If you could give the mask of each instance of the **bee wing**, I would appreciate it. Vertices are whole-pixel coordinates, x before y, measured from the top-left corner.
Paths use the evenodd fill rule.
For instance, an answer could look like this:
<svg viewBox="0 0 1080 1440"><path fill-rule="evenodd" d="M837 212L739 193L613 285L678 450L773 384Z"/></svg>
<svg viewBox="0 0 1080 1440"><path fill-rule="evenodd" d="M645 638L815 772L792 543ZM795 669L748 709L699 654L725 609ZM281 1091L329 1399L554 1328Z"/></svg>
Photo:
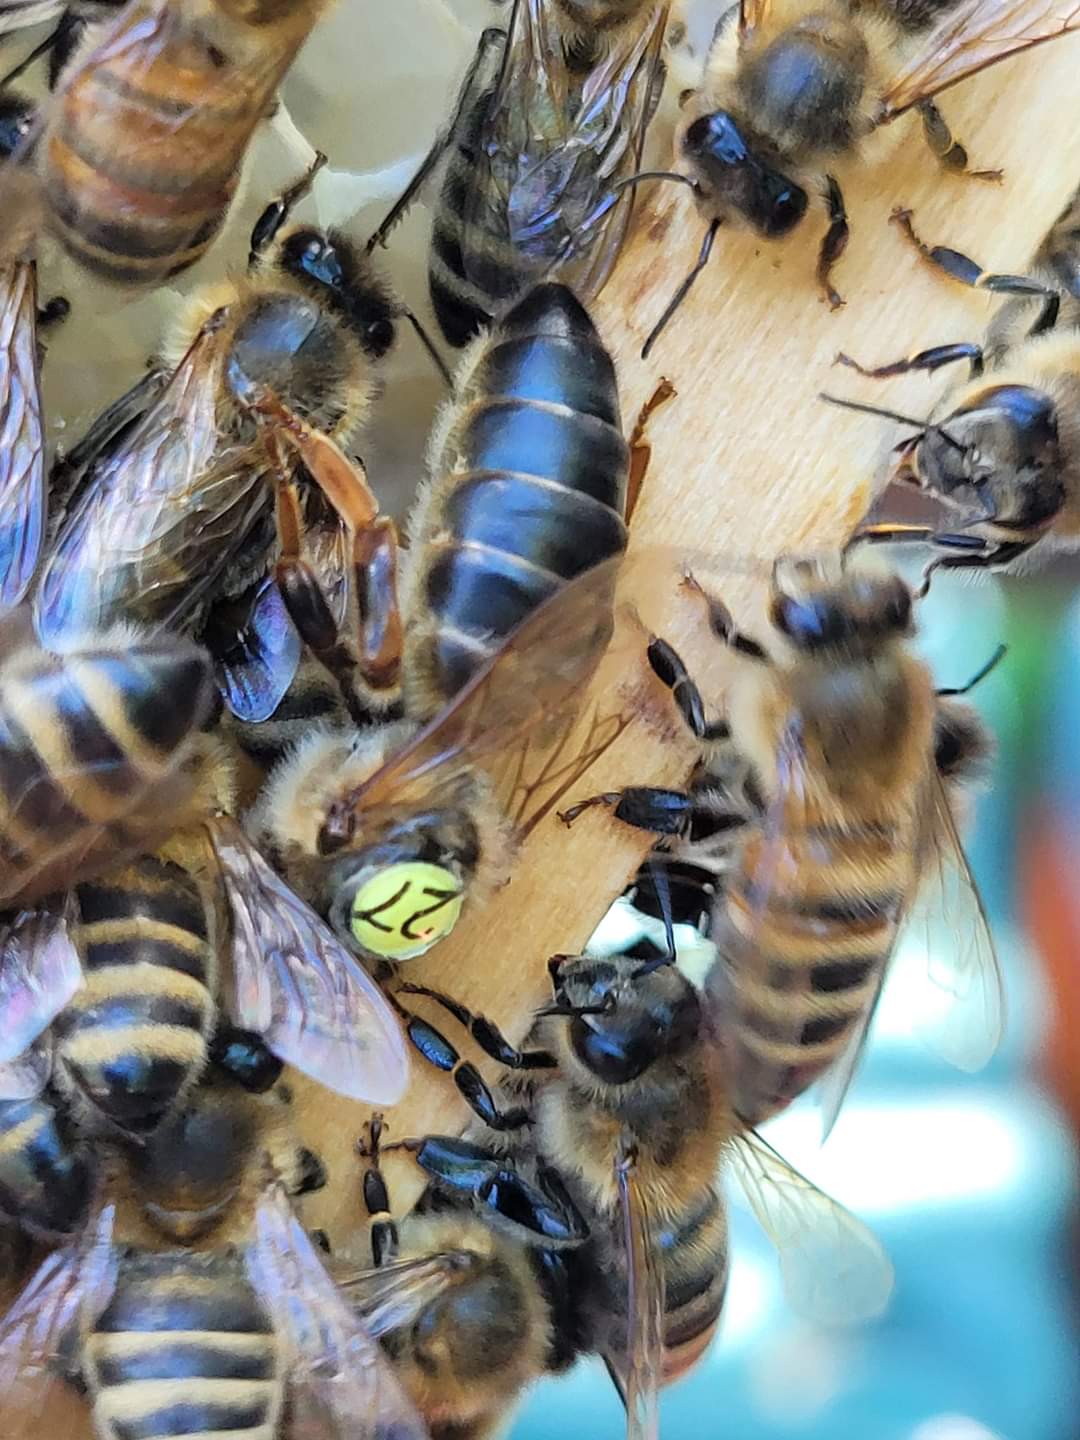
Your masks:
<svg viewBox="0 0 1080 1440"><path fill-rule="evenodd" d="M32 262L17 260L0 268L0 606L13 607L24 597L39 561L46 517L43 426L36 330L36 272Z"/></svg>
<svg viewBox="0 0 1080 1440"><path fill-rule="evenodd" d="M217 665L219 687L232 713L244 722L255 724L264 721L274 714L295 678L303 648L301 638L288 613L275 580L268 576L260 587L246 621L231 643L223 647Z"/></svg>
<svg viewBox="0 0 1080 1440"><path fill-rule="evenodd" d="M658 1241L643 1191L635 1180L633 1167L621 1155L617 1172L627 1276L626 1353L618 1357L608 1352L604 1359L627 1408L627 1440L657 1440L659 1429L659 1394L663 1364L663 1325L665 1305L665 1288Z"/></svg>
<svg viewBox="0 0 1080 1440"><path fill-rule="evenodd" d="M47 1036L43 1041L40 1037L19 1056L10 1062L0 1062L0 1101L19 1101L33 1099L40 1095L48 1083L52 1067L52 1048Z"/></svg>
<svg viewBox="0 0 1080 1440"><path fill-rule="evenodd" d="M35 618L44 643L71 633L105 628L120 616L161 624L181 625L231 559L269 495L249 447L222 447L216 420L217 367L212 323L196 339L162 392L133 427L99 463L62 526L44 566L35 597Z"/></svg>
<svg viewBox="0 0 1080 1440"><path fill-rule="evenodd" d="M338 1093L375 1104L393 1105L403 1096L408 1080L408 1057L397 1016L376 985L327 926L272 869L233 821L218 819L212 829L214 849L221 868L233 920L232 958L234 977L233 1017L240 1026L260 1033L273 1053Z"/></svg>
<svg viewBox="0 0 1080 1440"><path fill-rule="evenodd" d="M594 721L583 754L567 759L564 754L571 704L590 679L613 634L613 595L621 561L612 560L595 567L558 591L519 625L492 657L442 711L407 744L361 784L344 793L331 805L326 819L331 828L370 836L411 802L425 803L436 789L448 794L456 784L468 784L471 770L477 765L490 773L522 832L530 829L583 772L597 752L608 747L627 722L620 714Z"/></svg>
<svg viewBox="0 0 1080 1440"><path fill-rule="evenodd" d="M112 1242L113 1206L105 1207L80 1241L54 1249L37 1270L0 1323L0 1392L3 1396L5 1440L36 1440L42 1432L42 1411L46 1408L50 1391L70 1388L64 1373L71 1338L102 1314L116 1286L117 1258Z"/></svg>
<svg viewBox="0 0 1080 1440"><path fill-rule="evenodd" d="M475 1269L476 1257L473 1252L463 1250L440 1252L395 1262L350 1274L342 1274L335 1267L334 1276L339 1289L363 1321L366 1332L376 1338L412 1323L436 1300L467 1277Z"/></svg>
<svg viewBox="0 0 1080 1440"><path fill-rule="evenodd" d="M391 1433L398 1440L428 1440L428 1431L395 1378L390 1361L342 1297L279 1187L273 1186L256 1208L256 1240L247 1253L247 1268L253 1284L272 1315L289 1351L291 1440L376 1440Z"/></svg>
<svg viewBox="0 0 1080 1440"><path fill-rule="evenodd" d="M975 879L971 872L944 783L935 769L928 776L927 819L921 882L915 896L908 925L927 935L929 977L946 1001L936 1021L921 1026L921 1033L947 1061L964 1071L977 1071L987 1064L999 1046L1004 1026L1004 986L996 948Z"/></svg>
<svg viewBox="0 0 1080 1440"><path fill-rule="evenodd" d="M987 67L1028 48L1080 29L1080 5L1074 0L968 0L958 12L950 11L924 36L918 52L891 77L879 99L878 123L893 119L911 107Z"/></svg>
<svg viewBox="0 0 1080 1440"><path fill-rule="evenodd" d="M0 35L12 33L57 19L66 8L66 0L0 0Z"/></svg>
<svg viewBox="0 0 1080 1440"><path fill-rule="evenodd" d="M18 914L0 943L0 1064L16 1060L32 1045L82 985L82 967L78 952L70 934L66 914L44 911L23 911Z"/></svg>
<svg viewBox="0 0 1080 1440"><path fill-rule="evenodd" d="M854 1324L882 1313L895 1283L893 1268L884 1249L869 1228L790 1165L754 1131L747 1131L728 1149L728 1159L760 1224L777 1250L787 1299L800 1315L822 1325Z"/></svg>
<svg viewBox="0 0 1080 1440"><path fill-rule="evenodd" d="M638 171L647 127L659 98L658 87L663 78L662 47L669 5L659 4L644 12L640 26L627 32L623 43L612 49L588 77L573 111L573 119L558 145L535 160L523 152L523 166L511 185L508 197L510 237L516 250L549 267L565 256L568 263L559 273L587 301L603 287L621 245L633 205L633 190L613 191L613 186Z"/></svg>

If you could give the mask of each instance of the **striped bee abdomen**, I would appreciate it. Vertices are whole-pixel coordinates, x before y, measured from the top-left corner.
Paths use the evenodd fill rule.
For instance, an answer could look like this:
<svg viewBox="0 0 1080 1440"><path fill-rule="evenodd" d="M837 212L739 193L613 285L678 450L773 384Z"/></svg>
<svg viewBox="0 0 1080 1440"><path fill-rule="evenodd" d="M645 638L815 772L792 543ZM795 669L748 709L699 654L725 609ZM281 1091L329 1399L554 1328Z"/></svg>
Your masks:
<svg viewBox="0 0 1080 1440"><path fill-rule="evenodd" d="M65 1076L115 1123L136 1132L154 1128L203 1069L215 1018L216 964L203 897L196 882L180 866L149 856L104 880L79 886L76 892L78 924L73 928L85 971L85 983L53 1024Z"/></svg>
<svg viewBox="0 0 1080 1440"><path fill-rule="evenodd" d="M481 155L482 133L492 94L493 76L477 73L473 81L477 97L466 109L448 155L442 187L435 212L429 258L429 291L433 309L445 339L454 347L463 347L489 324L494 314L529 284L530 266L511 243L508 216L492 187L492 201L481 204L477 189L484 162ZM502 44L489 49L492 64L501 59Z"/></svg>
<svg viewBox="0 0 1080 1440"><path fill-rule="evenodd" d="M252 1288L240 1257L234 1251L178 1252L127 1255L121 1260L115 1292L83 1346L82 1369L92 1395L94 1426L103 1440L154 1440L168 1436L229 1436L231 1440L277 1440L284 1393L284 1362L271 1319Z"/></svg>
<svg viewBox="0 0 1080 1440"><path fill-rule="evenodd" d="M162 640L124 647L105 645L57 656L30 646L14 655L0 671L0 902L29 901L67 884L86 850L95 844L111 861L132 843L131 817L148 794L175 774L183 745L208 716L213 696L211 671L205 653L184 641ZM160 809L155 805L153 818L160 824Z"/></svg>
<svg viewBox="0 0 1080 1440"><path fill-rule="evenodd" d="M91 1174L85 1153L79 1144L69 1121L46 1098L0 1101L0 1212L32 1235L53 1239L75 1233L86 1216L91 1194Z"/></svg>
<svg viewBox="0 0 1080 1440"><path fill-rule="evenodd" d="M874 1003L896 936L904 901L914 883L912 846L903 844L899 827L851 824L846 827L817 826L785 837L786 859L777 866L761 833L752 833L728 882L714 931L719 953L705 984L722 1023L734 1108L746 1125L756 1126L789 1104L839 1058Z"/></svg>
<svg viewBox="0 0 1080 1440"><path fill-rule="evenodd" d="M421 709L433 709L456 693L519 623L569 579L624 550L628 533L624 519L629 451L622 434L615 369L585 309L566 287L551 283L536 286L501 319L466 366L460 394L451 403L445 435L433 458L433 480L416 517L410 549L417 559L409 590L409 662Z"/></svg>
<svg viewBox="0 0 1080 1440"><path fill-rule="evenodd" d="M663 1384L670 1384L694 1367L709 1345L718 1327L725 1299L729 1270L727 1215L722 1195L710 1186L694 1209L660 1228L657 1238L665 1274L665 1290Z"/></svg>

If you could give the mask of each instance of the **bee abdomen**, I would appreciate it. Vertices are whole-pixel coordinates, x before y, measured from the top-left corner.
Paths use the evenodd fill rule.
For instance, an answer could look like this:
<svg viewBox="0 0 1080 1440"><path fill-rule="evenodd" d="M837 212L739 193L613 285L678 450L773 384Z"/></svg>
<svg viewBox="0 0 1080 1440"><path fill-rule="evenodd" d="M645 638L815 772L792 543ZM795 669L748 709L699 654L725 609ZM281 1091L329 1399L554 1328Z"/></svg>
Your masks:
<svg viewBox="0 0 1080 1440"><path fill-rule="evenodd" d="M175 770L178 749L210 710L211 678L205 654L186 643L171 641L53 655L32 648L10 662L0 677L0 892L8 897L48 862L54 848L96 825L108 826L119 846L127 838L123 820L146 790Z"/></svg>
<svg viewBox="0 0 1080 1440"><path fill-rule="evenodd" d="M665 1294L663 1384L669 1384L689 1371L704 1354L717 1328L723 1308L729 1272L729 1256L726 1213L721 1195L710 1187L698 1207L676 1224L664 1227L660 1237L665 1274Z"/></svg>
<svg viewBox="0 0 1080 1440"><path fill-rule="evenodd" d="M246 755L267 774L318 725L338 727L347 722L349 715L340 686L318 661L305 656L285 695L270 718L257 723L249 723L229 714L222 724Z"/></svg>
<svg viewBox="0 0 1080 1440"><path fill-rule="evenodd" d="M91 1191L91 1172L85 1156L65 1118L45 1099L0 1101L0 1210L30 1234L54 1239L76 1232L87 1213Z"/></svg>
<svg viewBox="0 0 1080 1440"><path fill-rule="evenodd" d="M197 885L181 867L149 857L104 883L78 887L79 923L74 934L83 959L85 982L53 1026L67 1075L107 1114L132 1129L155 1126L205 1064L208 1040L215 1020L215 972L204 904Z"/></svg>
<svg viewBox="0 0 1080 1440"><path fill-rule="evenodd" d="M735 1109L745 1123L756 1126L797 1097L839 1057L873 1004L896 937L904 897L911 885L910 862L893 837L879 836L872 842L850 841L846 847L819 847L819 861L809 860L814 848L808 844L790 884L776 885L763 902L755 898L756 844L748 845L749 864L743 864L729 886L717 935L720 956L706 984L723 1015L732 1073L730 1079ZM803 847L793 840L793 854Z"/></svg>
<svg viewBox="0 0 1080 1440"><path fill-rule="evenodd" d="M247 1279L242 1263L232 1252L166 1252L127 1259L121 1263L116 1290L84 1346L83 1367L94 1396L94 1419L100 1434L108 1440L154 1440L160 1436L230 1436L230 1440L276 1440L284 1386L282 1359L271 1322Z"/></svg>
<svg viewBox="0 0 1080 1440"><path fill-rule="evenodd" d="M506 211L497 205L474 203L478 172L482 162L477 147L490 93L481 94L449 157L433 225L429 265L429 292L436 317L447 342L460 349L488 325L498 309L525 289L535 268L512 244Z"/></svg>
<svg viewBox="0 0 1080 1440"><path fill-rule="evenodd" d="M204 252L222 224L238 180L238 161L251 128L250 97L243 86L223 87L207 64L199 65L190 44L188 67L169 58L169 42L160 58L135 68L129 45L110 58L92 64L68 86L47 141L44 177L51 222L66 248L84 265L117 281L139 284L157 282L193 264ZM171 134L183 123L185 144L170 143ZM123 134L138 138L138 143L117 143Z"/></svg>
<svg viewBox="0 0 1080 1440"><path fill-rule="evenodd" d="M626 543L625 506L629 450L621 432L615 369L586 311L564 285L546 284L535 287L501 319L468 375L459 407L435 465L436 481L414 542L425 568L421 583L431 619L420 624L414 664L437 698L449 699L521 621L560 587L591 566L621 552Z"/></svg>

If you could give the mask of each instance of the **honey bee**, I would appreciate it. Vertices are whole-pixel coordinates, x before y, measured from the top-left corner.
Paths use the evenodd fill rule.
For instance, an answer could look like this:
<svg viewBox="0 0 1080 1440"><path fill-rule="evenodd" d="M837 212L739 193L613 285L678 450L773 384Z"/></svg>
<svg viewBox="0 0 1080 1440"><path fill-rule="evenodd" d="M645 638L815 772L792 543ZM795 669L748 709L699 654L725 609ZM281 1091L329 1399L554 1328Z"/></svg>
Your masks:
<svg viewBox="0 0 1080 1440"><path fill-rule="evenodd" d="M526 1386L543 1375L563 1372L579 1354L581 1340L576 1287L568 1283L565 1262L574 1249L546 1249L538 1244L539 1215L548 1213L557 1224L559 1200L532 1187L524 1176L503 1167L497 1179L489 1175L490 1188L499 1188L504 1211L531 1218L516 1235L511 1219L500 1225L481 1218L468 1203L447 1202L433 1193L399 1223L392 1218L386 1184L378 1163L382 1117L371 1122L371 1142L361 1147L369 1162L364 1173L363 1192L369 1215L375 1268L354 1277L332 1268L345 1294L366 1321L396 1296L398 1272L425 1263L457 1264L456 1278L410 1314L407 1323L379 1323L378 1329L397 1376L423 1418L433 1440L477 1440L494 1433ZM584 1234L583 1222L566 1210L561 1220L567 1234Z"/></svg>
<svg viewBox="0 0 1080 1440"><path fill-rule="evenodd" d="M969 171L967 151L953 136L934 99L940 92L1004 58L1078 28L1080 17L1067 6L1048 7L1034 16L1019 0L974 0L928 7L890 0L852 9L840 6L773 6L769 0L741 0L736 37L721 25L707 59L702 86L688 101L677 144L683 171L669 176L689 185L709 225L697 260L649 336L642 354L647 354L708 261L718 229L726 219L746 226L767 240L789 235L806 216L814 189L820 189L830 223L818 251L817 281L831 308L844 303L830 280L832 269L847 247L849 227L842 191L831 170L838 160L852 156L875 128L917 108L929 148L947 169L986 179L1000 179L1000 171Z"/></svg>
<svg viewBox="0 0 1080 1440"><path fill-rule="evenodd" d="M122 628L96 636L75 637L51 651L35 643L26 607L0 617L0 799L4 836L0 852L0 904L14 911L72 883L116 866L126 856L154 847L192 800L193 778L190 766L194 736L210 714L213 686L207 655L190 642L164 634L149 640ZM24 1037L9 1015L0 1047L0 1062L11 1056L5 1045Z"/></svg>
<svg viewBox="0 0 1080 1440"><path fill-rule="evenodd" d="M134 1156L132 1196L147 1226L167 1239L213 1237L213 1249L158 1249L113 1239L118 1220L138 1231L126 1193L102 1207L79 1241L57 1249L43 1264L0 1325L0 1371L5 1383L5 1434L15 1440L35 1434L51 1394L74 1383L85 1388L95 1434L102 1440L121 1440L136 1429L207 1437L226 1431L277 1440L307 1434L338 1440L361 1435L426 1440L426 1431L371 1334L343 1299L294 1213L289 1198L319 1183L304 1152L283 1152L283 1140L253 1112L254 1098L234 1091L198 1091L191 1111ZM399 1312L411 1285L421 1302L447 1266L425 1261L399 1280Z"/></svg>
<svg viewBox="0 0 1080 1440"><path fill-rule="evenodd" d="M658 1389L683 1375L702 1357L720 1320L728 1274L727 1211L719 1180L723 1168L737 1171L762 1226L779 1248L790 1298L805 1313L834 1322L876 1314L891 1290L892 1270L878 1243L858 1221L805 1180L733 1115L714 1060L703 997L674 966L621 957L559 957L551 962L554 995L519 1052L488 1043L490 1024L436 991L406 985L448 1009L491 1054L507 1064L511 1095L523 1102L515 1128L484 1132L496 1156L539 1155L547 1175L557 1174L590 1231L576 1274L584 1314L583 1345L602 1354L627 1406L629 1435L649 1435ZM476 1198L481 1213L489 1216L502 1197L476 1193L473 1142L432 1137L408 1145L437 1188ZM823 1283L838 1272L846 1275L844 1288Z"/></svg>
<svg viewBox="0 0 1080 1440"><path fill-rule="evenodd" d="M314 733L271 775L247 822L249 833L348 947L376 961L401 962L422 954L452 930L465 902L481 900L501 879L519 843L552 808L566 789L623 731L626 716L593 714L581 748L572 754L569 711L605 650L613 633L613 596L619 560L598 565L565 585L527 617L447 705L419 730L409 719L379 727Z"/></svg>
<svg viewBox="0 0 1080 1440"><path fill-rule="evenodd" d="M278 1072L266 1051L341 1093L375 1102L396 1103L407 1084L407 1056L397 1016L376 985L314 912L280 879L231 818L231 773L225 748L205 736L192 812L165 843L128 866L81 884L48 912L25 915L9 932L0 997L0 1063L22 1061L32 1074L16 1094L40 1094L50 1078L74 1105L131 1135L161 1126L213 1061L250 1088L262 1089Z"/></svg>
<svg viewBox="0 0 1080 1440"><path fill-rule="evenodd" d="M737 628L726 606L691 579L688 587L707 603L710 629L738 659L722 718L707 720L703 698L676 652L660 637L648 643L649 665L705 748L730 746L748 762L761 805L740 837L713 914L711 934L720 952L704 987L725 1085L740 1123L756 1126L824 1075L823 1110L830 1127L858 1062L898 935L917 909L926 919L945 917L952 944L933 958L951 1005L937 1044L956 1065L976 1070L994 1054L1002 1026L1001 976L982 906L962 848L943 778L963 779L984 741L974 713L954 700L991 668L986 665L965 688L935 691L929 670L905 645L913 630L913 594L903 579L851 556L817 561L782 558L773 570L768 612L783 659ZM592 804L614 805L617 819L662 834L682 836L693 814L690 796L638 787L578 802L565 816L571 822Z"/></svg>
<svg viewBox="0 0 1080 1440"><path fill-rule="evenodd" d="M79 447L79 470L66 478L73 490L33 595L36 625L46 644L78 627L102 627L115 617L199 630L210 602L255 588L251 609L220 678L227 702L245 719L256 721L272 713L299 664L302 637L321 647L326 620L302 555L303 506L292 479L299 459L325 494L341 522L344 574L361 573L397 544L392 525L382 517L361 469L338 448L366 418L378 386L379 363L393 345L400 307L345 235L284 224L325 157L320 156L306 176L265 210L252 231L253 273L246 279L197 292L178 330L179 361L163 390L146 380L102 417L98 437ZM358 659L374 690L388 684L382 653ZM275 580L264 579L276 529L271 516L276 489L278 553Z"/></svg>
<svg viewBox="0 0 1080 1440"><path fill-rule="evenodd" d="M437 207L429 261L429 291L441 330L450 345L463 346L502 309L536 281L558 273L586 303L602 289L619 252L630 216L631 198L618 184L635 170L663 80L662 45L670 5L652 0L515 0L507 30L485 29L450 122L369 244L381 244L444 157L448 160Z"/></svg>
<svg viewBox="0 0 1080 1440"><path fill-rule="evenodd" d="M25 1098L0 1098L0 1216L35 1238L54 1242L75 1235L81 1230L89 1214L92 1186L92 1168L86 1147L65 1109L44 1095ZM0 1065L0 1095L5 1094L8 1068Z"/></svg>
<svg viewBox="0 0 1080 1440"><path fill-rule="evenodd" d="M403 579L403 609L407 617L407 713L425 719L452 698L522 620L568 579L624 550L629 450L622 434L615 368L586 311L564 285L538 284L506 312L463 359L448 403L432 437L430 479L410 517L408 563Z"/></svg>
<svg viewBox="0 0 1080 1440"><path fill-rule="evenodd" d="M1080 534L1080 439L1072 430L1073 399L1080 394L1080 199L1075 195L1042 241L1028 275L995 275L950 247L924 245L915 234L909 214L895 216L928 260L948 276L993 292L1012 295L993 322L984 343L968 341L938 345L897 361L868 367L842 354L840 361L870 378L880 379L967 361L971 378L950 391L929 422L912 421L917 432L897 444L892 479L911 483L943 502L957 523L941 528L876 524L863 526L859 534L873 540L928 541L944 550L931 563L931 569L1007 566L1021 559L1032 549L1075 545ZM829 402L860 408L908 423L905 417L828 395ZM1030 315L1033 300L1041 302L1034 318Z"/></svg>
<svg viewBox="0 0 1080 1440"><path fill-rule="evenodd" d="M54 71L61 81L41 112L41 135L35 143L49 223L70 254L96 273L129 286L159 283L199 260L222 227L238 185L243 160L254 131L270 110L278 85L325 8L321 1L273 0L261 4L172 0L145 0L77 41L77 51L63 23L54 36L60 49Z"/></svg>

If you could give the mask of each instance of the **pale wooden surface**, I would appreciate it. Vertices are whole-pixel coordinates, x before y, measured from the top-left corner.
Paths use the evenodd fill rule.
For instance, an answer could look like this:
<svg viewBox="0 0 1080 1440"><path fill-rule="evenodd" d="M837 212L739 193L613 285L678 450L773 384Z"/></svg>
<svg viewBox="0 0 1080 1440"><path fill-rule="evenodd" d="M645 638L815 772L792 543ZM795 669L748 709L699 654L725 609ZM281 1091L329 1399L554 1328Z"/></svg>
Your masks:
<svg viewBox="0 0 1080 1440"><path fill-rule="evenodd" d="M1004 167L1001 187L942 174L911 119L898 121L882 138L883 164L838 173L851 216L852 239L833 279L849 303L834 315L819 301L813 271L823 221L816 216L786 242L771 246L732 231L719 234L711 263L647 364L638 359L643 340L697 251L704 227L683 187L644 186L634 234L595 313L617 362L626 427L664 374L679 392L650 424L653 458L632 526L632 546L667 545L768 556L786 548L829 546L842 540L864 512L894 436L887 424L818 403L819 389L867 397L924 414L948 376L875 385L831 363L841 348L866 361L891 359L920 347L981 335L994 301L936 278L904 243L887 218L895 205L911 206L926 237L969 250L988 266L1019 268L1075 188L1077 175L1055 163L1070 154L1080 115L1080 93L1075 83L1080 41L1070 38L999 66L943 97L942 108L980 167ZM532 836L511 885L479 912L465 916L449 940L409 968L408 977L442 988L487 1014L518 1040L548 993L546 963L551 954L579 949L640 861L645 843L593 811L569 832L551 816ZM362 1256L360 1170L354 1149L365 1111L299 1080L296 1087L305 1136L327 1163L332 1183L305 1203L304 1220L326 1228L334 1244ZM639 722L591 770L579 794L627 783L679 783L685 778L694 755L677 731ZM467 1114L447 1079L419 1064L408 1099L389 1116L392 1137L459 1130ZM651 608L645 618L692 656L700 634L700 609L674 596L670 618ZM395 1209L407 1207L422 1185L411 1160L391 1155L386 1163ZM612 682L602 672L593 693ZM658 698L653 720L668 713Z"/></svg>
<svg viewBox="0 0 1080 1440"><path fill-rule="evenodd" d="M914 124L900 120L882 146L892 152L880 167L839 173L853 225L849 250L833 277L849 304L831 315L818 298L812 270L823 223L816 216L786 242L774 247L735 232L721 232L708 270L646 365L637 358L641 343L697 251L704 226L680 186L645 192L634 234L595 313L617 358L626 427L661 375L672 378L679 393L649 427L655 453L633 524L633 546L670 545L765 557L785 549L836 545L860 518L893 438L888 425L818 404L823 387L924 413L947 378L914 377L877 386L831 364L841 348L868 362L891 359L916 348L980 335L993 305L987 297L945 283L927 271L887 222L893 205L909 205L925 237L969 250L985 264L1014 269L1023 263L1075 187L1077 175L1061 166L1080 127L1079 40L1068 39L996 68L944 98L942 108L978 166L1002 166L1007 174L1000 188L941 174ZM511 885L478 913L466 915L449 940L409 968L408 977L446 988L520 1038L547 992L546 961L553 952L579 949L636 867L647 843L593 812L569 832L551 816L533 835ZM305 1141L318 1151L329 1171L329 1186L304 1202L303 1220L326 1229L335 1248L364 1258L360 1167L354 1148L368 1111L295 1076L297 1115ZM679 783L694 759L655 686L642 683L641 694L656 701L647 720L634 725L585 778L583 793L635 783ZM407 1100L390 1114L391 1137L460 1130L467 1113L446 1078L418 1064ZM699 609L673 594L669 615L651 607L645 617L692 658L703 653ZM395 1209L405 1209L423 1185L411 1160L392 1154L385 1160ZM79 1435L64 1418L42 1417L40 1435ZM593 691L615 682L602 671ZM734 594L736 613L752 596Z"/></svg>

